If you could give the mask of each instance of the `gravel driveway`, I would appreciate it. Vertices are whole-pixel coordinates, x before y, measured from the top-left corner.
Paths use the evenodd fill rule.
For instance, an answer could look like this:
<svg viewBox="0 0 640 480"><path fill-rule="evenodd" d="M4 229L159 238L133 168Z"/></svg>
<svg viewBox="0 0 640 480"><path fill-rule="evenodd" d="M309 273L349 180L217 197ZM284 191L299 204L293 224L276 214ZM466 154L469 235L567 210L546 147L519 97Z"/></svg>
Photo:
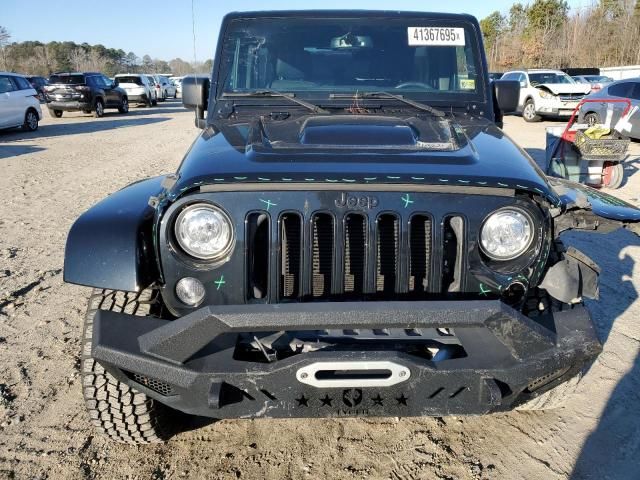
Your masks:
<svg viewBox="0 0 640 480"><path fill-rule="evenodd" d="M601 301L589 303L605 349L565 409L547 413L512 413L478 417L222 421L214 424L195 421L164 446L132 447L115 444L96 434L84 413L79 372L80 334L88 289L62 283L63 252L67 231L77 216L106 195L139 178L174 171L197 132L192 115L175 102L166 102L153 109L133 108L128 115L109 113L99 120L80 114L66 114L60 119L45 118L38 133L0 133L0 337L0 478L38 479L187 478L281 478L489 479L638 478L640 451L640 360L638 354L640 338L640 265L640 239L625 230L606 235L568 234L566 240L594 259L601 268ZM507 117L505 131L537 159L544 160L544 124L526 124L518 117ZM616 194L638 205L640 175L634 174L640 162L629 163L629 182Z"/></svg>

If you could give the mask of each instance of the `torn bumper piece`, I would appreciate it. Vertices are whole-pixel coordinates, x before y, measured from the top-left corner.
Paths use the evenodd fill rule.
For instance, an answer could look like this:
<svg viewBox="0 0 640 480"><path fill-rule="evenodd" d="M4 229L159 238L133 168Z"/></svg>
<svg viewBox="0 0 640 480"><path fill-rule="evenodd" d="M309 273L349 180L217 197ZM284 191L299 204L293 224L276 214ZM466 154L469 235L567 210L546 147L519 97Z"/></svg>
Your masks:
<svg viewBox="0 0 640 480"><path fill-rule="evenodd" d="M450 414L480 414L509 409L568 379L589 365L602 349L586 309L581 304L535 322L498 300L473 301L296 303L268 305L208 306L174 321L103 311L96 312L93 333L93 356L116 377L172 408L192 414L217 418L259 417L397 416L438 416ZM283 357L266 351L254 358L243 356L239 350L240 338L253 338L258 345L275 332L286 332L290 338L307 338L305 345L318 345L317 349L302 348ZM454 344L458 355L440 358L418 354L436 345L443 351Z"/></svg>

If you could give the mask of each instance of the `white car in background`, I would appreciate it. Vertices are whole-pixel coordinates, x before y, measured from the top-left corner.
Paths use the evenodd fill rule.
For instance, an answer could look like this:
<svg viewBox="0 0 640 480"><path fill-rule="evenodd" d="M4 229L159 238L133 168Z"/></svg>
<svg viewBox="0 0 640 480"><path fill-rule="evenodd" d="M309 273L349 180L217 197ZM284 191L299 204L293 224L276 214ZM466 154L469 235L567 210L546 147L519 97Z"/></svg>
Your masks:
<svg viewBox="0 0 640 480"><path fill-rule="evenodd" d="M120 88L124 89L127 93L129 104L144 104L150 107L157 104L155 92L146 75L140 74L117 74L114 79L116 83Z"/></svg>
<svg viewBox="0 0 640 480"><path fill-rule="evenodd" d="M182 81L184 77L180 76L175 76L173 77L169 77L169 79L173 84L176 88L177 94L181 96L182 92Z"/></svg>
<svg viewBox="0 0 640 480"><path fill-rule="evenodd" d="M24 76L6 72L0 72L0 129L8 128L21 127L27 131L36 131L38 128L38 123L42 118L42 112L38 98L38 94L29 82Z"/></svg>
<svg viewBox="0 0 640 480"><path fill-rule="evenodd" d="M538 122L544 117L569 117L579 101L591 92L591 86L583 83L578 83L567 74L559 70L529 69L531 70L519 70L506 72L502 77L503 80L516 80L520 82L520 96L518 109L526 122Z"/></svg>
<svg viewBox="0 0 640 480"><path fill-rule="evenodd" d="M156 89L157 97L158 101L164 101L168 98L177 98L177 91L176 87L172 84L166 76L162 75L153 75L156 82Z"/></svg>

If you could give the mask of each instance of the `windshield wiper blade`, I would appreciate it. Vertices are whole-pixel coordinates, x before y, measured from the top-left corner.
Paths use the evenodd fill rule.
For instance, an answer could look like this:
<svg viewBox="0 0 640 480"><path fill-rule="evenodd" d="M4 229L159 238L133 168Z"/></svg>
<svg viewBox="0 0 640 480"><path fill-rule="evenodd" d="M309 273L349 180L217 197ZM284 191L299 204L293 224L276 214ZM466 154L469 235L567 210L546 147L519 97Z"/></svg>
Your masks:
<svg viewBox="0 0 640 480"><path fill-rule="evenodd" d="M329 113L328 111L318 106L295 97L293 93L285 93L270 89L260 89L247 92L228 92L223 94L222 97L238 97L242 98L261 97L273 97L284 98L292 102L307 108L315 113Z"/></svg>
<svg viewBox="0 0 640 480"><path fill-rule="evenodd" d="M442 111L423 103L411 100L403 97L403 96L394 94L384 91L380 91L376 92L365 92L357 94L355 97L364 98L389 98L394 99L414 107L421 110L426 111L437 117L444 117L446 114Z"/></svg>

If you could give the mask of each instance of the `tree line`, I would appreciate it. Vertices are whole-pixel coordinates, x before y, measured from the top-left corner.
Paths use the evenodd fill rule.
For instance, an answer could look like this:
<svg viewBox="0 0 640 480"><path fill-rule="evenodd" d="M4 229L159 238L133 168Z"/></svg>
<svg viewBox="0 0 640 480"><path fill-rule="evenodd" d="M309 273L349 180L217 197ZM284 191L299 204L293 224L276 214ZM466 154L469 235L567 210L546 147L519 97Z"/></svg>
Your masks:
<svg viewBox="0 0 640 480"><path fill-rule="evenodd" d="M640 0L599 0L589 6L570 9L565 0L535 0L528 4L514 3L506 15L496 10L480 22L489 64L491 71L502 71L514 68L537 68L602 67L640 64Z"/></svg>
<svg viewBox="0 0 640 480"><path fill-rule="evenodd" d="M178 58L167 61L144 55L141 59L133 52L126 52L121 49L108 48L102 45L90 45L86 43L79 44L69 41L44 43L37 41L11 42L10 32L4 27L0 25L0 71L9 71L32 75L47 76L54 72L73 71L98 71L110 76L120 73L171 73L176 76L180 76L191 73L207 73L211 71L212 61L199 62L194 64Z"/></svg>

